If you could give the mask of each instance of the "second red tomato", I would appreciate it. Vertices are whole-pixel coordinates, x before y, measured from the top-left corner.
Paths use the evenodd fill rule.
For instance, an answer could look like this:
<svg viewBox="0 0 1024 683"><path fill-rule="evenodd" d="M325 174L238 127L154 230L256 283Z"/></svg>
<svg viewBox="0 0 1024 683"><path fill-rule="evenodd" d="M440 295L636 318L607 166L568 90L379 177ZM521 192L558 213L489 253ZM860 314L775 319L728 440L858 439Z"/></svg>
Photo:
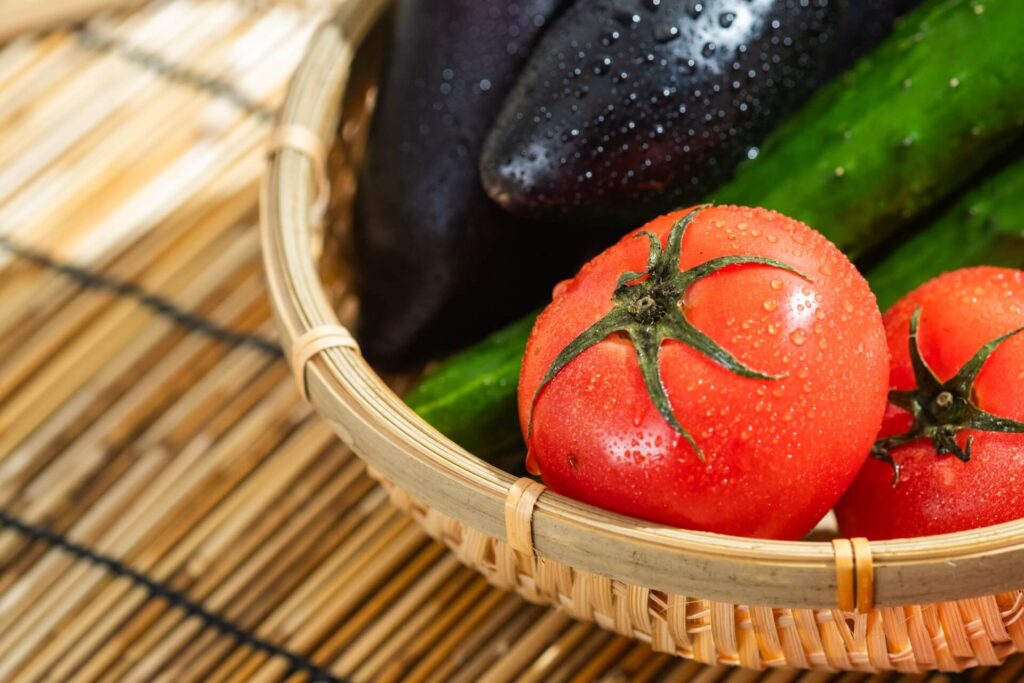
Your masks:
<svg viewBox="0 0 1024 683"><path fill-rule="evenodd" d="M1024 361L1024 271L980 266L948 273L928 282L899 301L884 317L893 358L890 381L894 390L875 452L880 457L870 460L836 509L843 535L883 539L939 534L976 528L1024 517Z"/></svg>

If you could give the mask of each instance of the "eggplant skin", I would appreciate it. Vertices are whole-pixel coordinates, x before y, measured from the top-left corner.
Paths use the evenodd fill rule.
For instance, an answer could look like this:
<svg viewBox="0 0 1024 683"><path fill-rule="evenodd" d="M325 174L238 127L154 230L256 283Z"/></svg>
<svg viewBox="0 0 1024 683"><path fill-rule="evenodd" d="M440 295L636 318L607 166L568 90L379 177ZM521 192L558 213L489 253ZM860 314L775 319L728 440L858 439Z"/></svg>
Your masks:
<svg viewBox="0 0 1024 683"><path fill-rule="evenodd" d="M575 264L569 257L580 252L566 244L569 233L510 216L490 201L482 190L477 161L488 129L539 35L563 0L401 0L396 7L393 40L356 196L354 243L360 311L358 334L365 357L383 368L397 368L472 340L529 310L549 294L552 284Z"/></svg>
<svg viewBox="0 0 1024 683"><path fill-rule="evenodd" d="M869 52L891 33L898 17L919 4L921 0L840 0L847 7L843 21L829 49L824 75L824 80L829 80L836 75L844 71Z"/></svg>
<svg viewBox="0 0 1024 683"><path fill-rule="evenodd" d="M847 10L839 0L578 0L546 32L500 112L482 152L481 171L487 193L506 209L518 214L596 225L633 225L678 206L698 201L723 181L788 111L805 99L825 67L828 46Z"/></svg>

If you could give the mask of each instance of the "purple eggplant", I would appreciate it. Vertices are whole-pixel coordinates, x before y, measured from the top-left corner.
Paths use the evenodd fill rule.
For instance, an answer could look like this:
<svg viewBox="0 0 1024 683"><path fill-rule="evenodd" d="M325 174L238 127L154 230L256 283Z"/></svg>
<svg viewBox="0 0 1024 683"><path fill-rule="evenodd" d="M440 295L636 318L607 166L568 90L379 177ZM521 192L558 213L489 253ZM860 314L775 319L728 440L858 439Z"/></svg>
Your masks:
<svg viewBox="0 0 1024 683"><path fill-rule="evenodd" d="M392 367L459 346L510 320L542 301L555 281L574 266L580 249L570 247L571 231L510 216L490 201L482 189L477 163L486 134L539 35L564 1L554 0L401 0L396 7L393 39L356 200L355 248L360 309L359 335L363 351L373 362Z"/></svg>
<svg viewBox="0 0 1024 683"><path fill-rule="evenodd" d="M828 51L824 75L826 80L844 71L873 48L891 33L898 17L919 4L921 0L841 0L848 5L844 18Z"/></svg>
<svg viewBox="0 0 1024 683"><path fill-rule="evenodd" d="M635 225L672 208L698 201L727 177L779 121L808 95L826 68L829 45L844 18L845 2L838 0L577 0L547 31L509 95L484 146L480 167L487 193L505 208L520 215L592 225Z"/></svg>

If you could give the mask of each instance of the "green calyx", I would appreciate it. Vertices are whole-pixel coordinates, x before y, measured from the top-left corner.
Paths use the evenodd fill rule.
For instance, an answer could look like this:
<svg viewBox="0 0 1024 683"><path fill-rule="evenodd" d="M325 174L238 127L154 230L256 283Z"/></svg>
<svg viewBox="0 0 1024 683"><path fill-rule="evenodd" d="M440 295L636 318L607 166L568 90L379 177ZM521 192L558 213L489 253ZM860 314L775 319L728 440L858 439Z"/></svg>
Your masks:
<svg viewBox="0 0 1024 683"><path fill-rule="evenodd" d="M910 317L909 352L917 388L905 391L892 390L889 394L889 402L909 412L913 417L913 423L906 433L879 439L872 448L872 456L890 464L894 471L893 487L898 485L900 470L891 453L892 449L922 438L930 438L938 456L953 455L963 462L970 461L973 437L968 438L962 449L956 440L957 433L966 429L991 432L1012 433L1024 433L1024 423L993 415L981 409L975 402L974 385L986 361L1004 341L1023 331L1024 327L1009 332L983 345L967 363L949 381L941 382L925 361L920 350L918 329L922 310L918 307Z"/></svg>
<svg viewBox="0 0 1024 683"><path fill-rule="evenodd" d="M646 237L651 243L645 272L625 272L619 278L612 296L613 307L607 314L580 334L556 356L533 396L528 432L532 434L532 410L542 389L579 354L615 333L625 333L633 343L648 394L661 415L672 428L687 440L703 462L703 453L690 434L680 423L673 411L659 372L659 352L664 340L678 341L698 351L722 367L742 377L772 381L780 377L751 369L693 325L685 315L685 293L699 281L727 267L746 264L766 265L788 271L810 280L791 266L774 259L754 256L726 256L714 258L685 271L680 270L681 245L686 231L704 204L684 216L670 229L665 248L652 232L639 232L636 237Z"/></svg>

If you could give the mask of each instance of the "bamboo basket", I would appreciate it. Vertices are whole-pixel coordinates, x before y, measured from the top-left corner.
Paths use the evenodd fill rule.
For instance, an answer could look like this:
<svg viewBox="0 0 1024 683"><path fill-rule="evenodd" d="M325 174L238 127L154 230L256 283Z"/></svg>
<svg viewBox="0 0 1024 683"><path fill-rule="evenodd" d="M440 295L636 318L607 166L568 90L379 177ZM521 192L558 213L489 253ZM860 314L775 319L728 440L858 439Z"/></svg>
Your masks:
<svg viewBox="0 0 1024 683"><path fill-rule="evenodd" d="M340 323L318 266L322 240L319 228L329 186L323 160L339 130L353 130L342 118L340 104L350 83L354 52L382 13L388 0L348 0L314 38L291 84L274 141L262 196L262 239L272 305L301 391L342 440L364 459L396 504L489 581L537 603L557 606L573 616L649 643L656 650L712 664L859 671L957 671L977 665L995 665L1024 646L1024 521L942 536L869 543L862 539L836 539L829 542L763 541L668 528L613 514L566 499L527 479L517 479L464 451L414 415L360 356L357 345ZM351 158L344 187L336 187L335 205L343 215L351 197Z"/></svg>

